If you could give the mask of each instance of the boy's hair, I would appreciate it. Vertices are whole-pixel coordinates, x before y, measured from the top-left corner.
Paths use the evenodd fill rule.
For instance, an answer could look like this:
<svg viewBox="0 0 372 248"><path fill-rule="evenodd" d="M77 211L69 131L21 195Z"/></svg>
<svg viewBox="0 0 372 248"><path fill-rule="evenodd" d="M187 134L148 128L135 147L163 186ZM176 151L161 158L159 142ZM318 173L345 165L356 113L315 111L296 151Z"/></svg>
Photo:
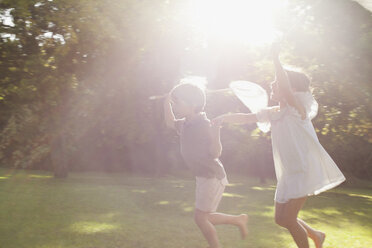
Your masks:
<svg viewBox="0 0 372 248"><path fill-rule="evenodd" d="M285 68L291 87L296 91L303 92L310 91L310 80L306 74L297 70L289 69Z"/></svg>
<svg viewBox="0 0 372 248"><path fill-rule="evenodd" d="M182 101L189 106L194 107L194 112L199 112L203 111L206 104L206 95L204 89L199 83L195 83L191 78L191 80L187 80L183 79L185 80L181 80L181 83L177 85L171 90L170 94L172 99L176 100L180 100Z"/></svg>

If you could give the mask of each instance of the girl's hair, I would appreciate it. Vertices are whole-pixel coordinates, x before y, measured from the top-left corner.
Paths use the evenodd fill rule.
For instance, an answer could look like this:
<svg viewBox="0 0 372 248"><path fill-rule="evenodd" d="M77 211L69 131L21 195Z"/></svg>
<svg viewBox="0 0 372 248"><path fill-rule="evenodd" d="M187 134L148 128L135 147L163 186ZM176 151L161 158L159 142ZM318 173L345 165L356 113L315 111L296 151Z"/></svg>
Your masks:
<svg viewBox="0 0 372 248"><path fill-rule="evenodd" d="M179 84L172 89L170 93L172 99L178 101L176 100L180 100L182 101L189 106L194 107L195 112L199 112L203 111L206 104L206 95L204 89L202 88L198 85L191 82L185 82Z"/></svg>
<svg viewBox="0 0 372 248"><path fill-rule="evenodd" d="M311 91L310 88L310 80L307 75L302 72L297 71L289 69L285 69L286 72L289 80L289 82L292 88L296 91L304 92Z"/></svg>

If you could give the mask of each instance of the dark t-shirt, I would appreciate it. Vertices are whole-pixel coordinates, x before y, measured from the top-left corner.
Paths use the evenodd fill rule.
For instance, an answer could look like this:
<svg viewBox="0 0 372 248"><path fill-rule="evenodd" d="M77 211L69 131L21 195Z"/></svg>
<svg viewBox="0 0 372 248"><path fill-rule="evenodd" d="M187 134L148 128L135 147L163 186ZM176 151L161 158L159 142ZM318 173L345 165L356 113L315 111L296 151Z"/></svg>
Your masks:
<svg viewBox="0 0 372 248"><path fill-rule="evenodd" d="M206 117L205 113L201 113L190 121L185 120L181 120L176 123L176 128L180 136L180 140L181 154L184 160L195 176L199 177L223 179L226 175L224 168L222 164L218 158L214 158L210 153L211 138L209 134L210 125L210 121Z"/></svg>

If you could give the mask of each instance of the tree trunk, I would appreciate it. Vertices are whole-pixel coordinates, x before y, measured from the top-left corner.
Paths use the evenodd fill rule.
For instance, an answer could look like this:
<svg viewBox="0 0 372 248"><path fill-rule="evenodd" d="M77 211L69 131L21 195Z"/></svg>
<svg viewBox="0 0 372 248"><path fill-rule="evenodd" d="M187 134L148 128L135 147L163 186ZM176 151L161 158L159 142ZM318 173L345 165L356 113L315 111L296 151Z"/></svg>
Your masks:
<svg viewBox="0 0 372 248"><path fill-rule="evenodd" d="M64 135L58 135L52 140L51 145L51 159L54 171L54 177L57 178L66 178L68 175L67 155L66 148L66 144Z"/></svg>

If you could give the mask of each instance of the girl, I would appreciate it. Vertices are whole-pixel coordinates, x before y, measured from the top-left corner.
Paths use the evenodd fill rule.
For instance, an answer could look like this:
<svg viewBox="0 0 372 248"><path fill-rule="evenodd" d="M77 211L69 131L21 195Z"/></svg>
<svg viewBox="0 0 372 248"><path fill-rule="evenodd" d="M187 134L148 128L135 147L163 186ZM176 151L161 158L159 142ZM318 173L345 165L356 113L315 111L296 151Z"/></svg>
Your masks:
<svg viewBox="0 0 372 248"><path fill-rule="evenodd" d="M318 194L342 183L345 179L340 170L319 142L311 120L317 115L318 105L310 91L310 82L305 74L292 71L284 70L279 59L279 47L275 46L271 49L276 73L276 79L271 85L272 90L271 99L279 102L279 106L264 109L256 114L249 114L239 113L222 115L213 120L214 124L220 125L224 123L238 123L243 124L255 122L270 122L273 154L277 181L277 187L275 195L275 220L277 224L288 229L298 247L303 248L309 248L308 236L314 241L316 248L321 248L325 238L325 233L314 229L297 217L308 196Z"/></svg>

